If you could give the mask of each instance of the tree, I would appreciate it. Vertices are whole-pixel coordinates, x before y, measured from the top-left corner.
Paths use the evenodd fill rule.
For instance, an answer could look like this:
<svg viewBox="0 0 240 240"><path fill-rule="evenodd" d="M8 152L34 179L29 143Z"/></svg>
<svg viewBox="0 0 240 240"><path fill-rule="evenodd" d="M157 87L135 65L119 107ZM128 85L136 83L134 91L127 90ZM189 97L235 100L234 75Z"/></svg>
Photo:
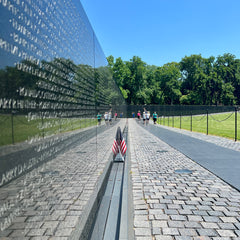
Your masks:
<svg viewBox="0 0 240 240"><path fill-rule="evenodd" d="M128 89L130 88L129 81L128 81L130 78L130 70L120 57L116 59L115 63L114 60L114 59L111 55L107 58L108 62L108 66L110 67L113 77L113 78L120 90L124 98L124 99L128 100L130 91Z"/></svg>
<svg viewBox="0 0 240 240"><path fill-rule="evenodd" d="M205 61L202 57L201 55L191 55L191 56L183 58L180 63L180 69L182 73L182 79L183 81L182 86L182 90L183 94L187 96L188 99L191 104L204 104L202 103L203 101L202 96L199 92L200 89L205 88L205 84L204 84L206 77L204 73Z"/></svg>
<svg viewBox="0 0 240 240"><path fill-rule="evenodd" d="M233 104L237 103L236 102L236 98L238 104L240 103L239 99L240 95L240 63L238 59L237 58L236 60L234 55L227 53L229 54L225 54L222 56L218 56L215 65L215 67L218 79L222 82L222 86L221 99L225 99L225 103L226 102L226 98L228 99L227 102L231 102ZM225 95L227 96L222 96Z"/></svg>
<svg viewBox="0 0 240 240"><path fill-rule="evenodd" d="M168 63L160 67L147 65L140 57L135 56L129 61L124 62L121 58L117 58L115 62L113 57L109 56L108 60L115 80L128 104L196 104L201 105L236 104L240 104L240 60L235 58L233 54L224 54L223 56L204 58L200 55L185 56L179 63Z"/></svg>
<svg viewBox="0 0 240 240"><path fill-rule="evenodd" d="M181 103L193 104L204 105L210 105L219 101L219 98L221 94L221 82L217 77L214 66L214 57L204 58L200 55L191 55L191 56L183 58L180 63L180 67L182 74L182 79L183 81L181 90L184 96L181 100Z"/></svg>
<svg viewBox="0 0 240 240"><path fill-rule="evenodd" d="M107 57L108 65L110 68L111 70L113 68L114 64L114 57L111 55Z"/></svg>
<svg viewBox="0 0 240 240"><path fill-rule="evenodd" d="M181 81L180 83L181 75L178 63L172 62L173 63L166 64L162 67L160 67L156 70L155 77L156 75L156 80L159 84L160 90L161 88L161 93L164 99L164 103L167 104L175 104L179 103L179 99L182 94L181 93L180 89Z"/></svg>
<svg viewBox="0 0 240 240"><path fill-rule="evenodd" d="M146 63L142 61L140 57L135 56L128 62L126 62L127 67L130 69L130 77L128 80L128 86L131 93L131 97L128 102L132 104L141 104L142 101L144 101L143 98L144 95L140 93L144 91L144 89L146 85L145 76L146 67Z"/></svg>

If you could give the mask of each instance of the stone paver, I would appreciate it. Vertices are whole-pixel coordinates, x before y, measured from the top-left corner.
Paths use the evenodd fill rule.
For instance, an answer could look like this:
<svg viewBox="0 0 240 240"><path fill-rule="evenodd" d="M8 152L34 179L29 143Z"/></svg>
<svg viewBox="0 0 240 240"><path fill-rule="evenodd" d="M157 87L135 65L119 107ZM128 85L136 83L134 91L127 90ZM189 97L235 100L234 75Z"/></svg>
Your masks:
<svg viewBox="0 0 240 240"><path fill-rule="evenodd" d="M134 211L134 221L142 217L150 223L145 225L144 229L151 233L152 239L191 240L238 239L240 231L240 193L222 180L187 157L171 147L147 131L147 126L142 127L135 120L129 119L129 132L131 167L131 171L133 198L134 208L137 206L136 201L141 201L141 207L144 208L142 201L144 201L145 207L144 212ZM222 146L237 149L239 144L231 143L230 145L228 140L223 140L210 136L208 141L213 141ZM135 239L139 239L142 227L139 225L134 225L135 234ZM178 169L190 169L192 173L179 174L174 171ZM207 136L201 137L206 141Z"/></svg>
<svg viewBox="0 0 240 240"><path fill-rule="evenodd" d="M93 193L97 185L99 178L103 172L111 153L112 144L115 137L118 125L123 129L127 121L123 119L120 122L98 135L98 137L81 144L58 156L54 159L39 167L5 186L0 188L0 240L11 239L27 239L31 240L36 239L43 239L60 240L69 239L74 230L77 223L81 218L85 208ZM146 206L142 202L139 206L141 208ZM96 142L98 143L97 149Z"/></svg>
<svg viewBox="0 0 240 240"><path fill-rule="evenodd" d="M159 139L151 134L145 129L138 125L136 121L129 119L129 149L131 164L131 170L134 218L133 225L136 240L227 240L240 239L240 193L217 177ZM0 240L16 239L27 240L64 240L69 239L83 213L100 177L103 172L107 160L111 153L111 148L117 125L99 135L97 140L98 144L98 157L89 154L95 146L96 139L92 139L58 156L54 159L4 187L0 188ZM188 131L173 129L206 141L210 141L221 146L239 150L238 143L220 138L187 132ZM192 174L179 174L174 171L178 169L187 169L192 170ZM119 125L123 128L125 121Z"/></svg>

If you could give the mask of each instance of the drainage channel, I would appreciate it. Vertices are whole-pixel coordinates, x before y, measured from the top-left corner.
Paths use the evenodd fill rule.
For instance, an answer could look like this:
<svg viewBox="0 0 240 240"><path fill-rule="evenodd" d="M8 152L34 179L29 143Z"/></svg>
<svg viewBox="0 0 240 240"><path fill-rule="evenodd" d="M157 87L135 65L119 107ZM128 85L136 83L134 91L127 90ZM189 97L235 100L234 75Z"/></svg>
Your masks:
<svg viewBox="0 0 240 240"><path fill-rule="evenodd" d="M125 161L113 161L106 188L105 192L101 200L100 204L96 218L91 235L90 240L110 240L119 239L120 231L122 204L123 186L124 182L125 162L128 160L125 157ZM122 133L127 145L127 125Z"/></svg>

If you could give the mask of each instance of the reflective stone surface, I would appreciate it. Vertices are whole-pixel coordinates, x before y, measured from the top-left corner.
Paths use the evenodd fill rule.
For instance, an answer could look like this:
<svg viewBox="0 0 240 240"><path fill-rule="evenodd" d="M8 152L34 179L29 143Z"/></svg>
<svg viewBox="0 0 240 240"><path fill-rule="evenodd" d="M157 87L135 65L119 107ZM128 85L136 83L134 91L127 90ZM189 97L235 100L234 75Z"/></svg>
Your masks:
<svg viewBox="0 0 240 240"><path fill-rule="evenodd" d="M105 129L97 127L97 114L100 113L102 117L106 111L125 111L124 101L112 78L111 72L108 68L106 58L96 37L85 12L79 0L27 0L23 1L17 0L0 0L0 120L0 189L13 180L48 161L68 149L92 138L97 138L97 134ZM97 140L91 149L93 158L97 158ZM7 202L0 203L8 209ZM49 172L54 175L57 171ZM3 223L1 229L5 229Z"/></svg>

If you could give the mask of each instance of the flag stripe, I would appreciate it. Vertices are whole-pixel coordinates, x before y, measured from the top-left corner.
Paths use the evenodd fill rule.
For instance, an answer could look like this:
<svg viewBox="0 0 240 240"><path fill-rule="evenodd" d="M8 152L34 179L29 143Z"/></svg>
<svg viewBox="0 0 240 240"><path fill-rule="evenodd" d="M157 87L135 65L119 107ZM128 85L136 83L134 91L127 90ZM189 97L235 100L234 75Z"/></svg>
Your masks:
<svg viewBox="0 0 240 240"><path fill-rule="evenodd" d="M118 153L118 149L113 148L112 151L113 149L114 154L117 154Z"/></svg>
<svg viewBox="0 0 240 240"><path fill-rule="evenodd" d="M123 138L120 144L120 150L123 156L126 152L127 148L127 147L124 139Z"/></svg>
<svg viewBox="0 0 240 240"><path fill-rule="evenodd" d="M118 144L118 140L117 142L115 138L114 140L114 144L113 142L112 150L115 155L120 152L119 151L119 149L122 155L126 155L125 154L127 150L127 147L124 139L121 135L120 137L120 144Z"/></svg>
<svg viewBox="0 0 240 240"><path fill-rule="evenodd" d="M118 145L116 141L115 139L112 147L112 150L115 155L119 152Z"/></svg>

